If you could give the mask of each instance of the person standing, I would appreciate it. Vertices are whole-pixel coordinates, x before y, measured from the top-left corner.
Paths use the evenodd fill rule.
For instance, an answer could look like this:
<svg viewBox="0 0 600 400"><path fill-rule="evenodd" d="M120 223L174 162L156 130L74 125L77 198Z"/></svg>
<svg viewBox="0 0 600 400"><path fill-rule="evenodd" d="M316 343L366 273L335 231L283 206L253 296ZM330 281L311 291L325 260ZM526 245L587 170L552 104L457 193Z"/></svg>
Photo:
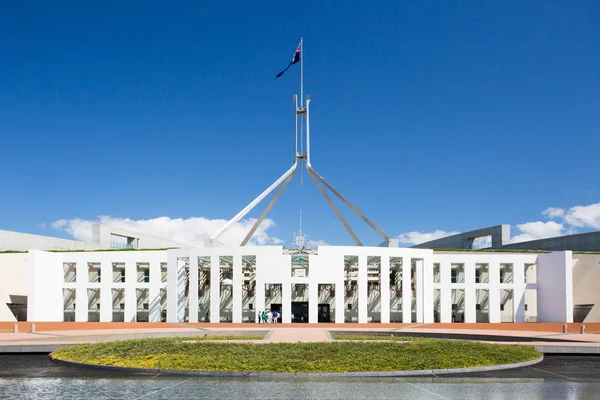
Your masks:
<svg viewBox="0 0 600 400"><path fill-rule="evenodd" d="M261 313L262 319L262 323L266 324L267 322L267 315L265 311L262 311L262 315Z"/></svg>
<svg viewBox="0 0 600 400"><path fill-rule="evenodd" d="M273 323L276 324L279 316L279 314L276 310L274 313L273 311Z"/></svg>
<svg viewBox="0 0 600 400"><path fill-rule="evenodd" d="M273 322L273 314L269 309L269 312L267 314L267 318L268 324L272 324Z"/></svg>
<svg viewBox="0 0 600 400"><path fill-rule="evenodd" d="M257 312L258 323L262 323L262 312L260 311Z"/></svg>

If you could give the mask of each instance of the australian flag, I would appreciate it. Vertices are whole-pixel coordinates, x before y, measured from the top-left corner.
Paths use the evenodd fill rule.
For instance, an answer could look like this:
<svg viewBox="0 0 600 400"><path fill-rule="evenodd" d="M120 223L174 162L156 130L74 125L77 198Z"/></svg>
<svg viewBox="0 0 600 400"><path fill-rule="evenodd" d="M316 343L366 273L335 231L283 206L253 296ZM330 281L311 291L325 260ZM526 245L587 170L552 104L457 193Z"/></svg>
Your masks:
<svg viewBox="0 0 600 400"><path fill-rule="evenodd" d="M285 69L276 75L276 79L280 77L289 69L291 65L298 63L301 59L301 44L299 44L294 54L292 59Z"/></svg>

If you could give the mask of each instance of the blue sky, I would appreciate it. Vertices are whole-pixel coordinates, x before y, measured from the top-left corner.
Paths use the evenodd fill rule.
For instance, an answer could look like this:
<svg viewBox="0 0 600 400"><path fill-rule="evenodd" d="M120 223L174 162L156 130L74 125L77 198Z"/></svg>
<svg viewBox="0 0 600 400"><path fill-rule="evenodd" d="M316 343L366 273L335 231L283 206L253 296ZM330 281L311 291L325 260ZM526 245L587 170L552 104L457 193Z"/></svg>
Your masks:
<svg viewBox="0 0 600 400"><path fill-rule="evenodd" d="M312 166L391 235L414 241L415 233L452 232L505 223L513 225L513 235L528 234L527 238L600 229L600 51L600 3L595 1L327 2L213 2L72 2L5 2L0 9L0 184L0 228L55 236L83 238L81 225L100 218L187 241L211 232L249 202L292 164L293 94L298 92L299 66L294 66L280 79L273 78L289 61L301 36L305 37L305 88L311 95ZM269 215L269 224L261 232L265 242L291 241L302 208L304 229L311 239L332 244L352 244L349 237L305 173L303 188L297 176ZM365 244L378 244L379 238L356 217L348 218ZM248 215L257 218L263 207Z"/></svg>

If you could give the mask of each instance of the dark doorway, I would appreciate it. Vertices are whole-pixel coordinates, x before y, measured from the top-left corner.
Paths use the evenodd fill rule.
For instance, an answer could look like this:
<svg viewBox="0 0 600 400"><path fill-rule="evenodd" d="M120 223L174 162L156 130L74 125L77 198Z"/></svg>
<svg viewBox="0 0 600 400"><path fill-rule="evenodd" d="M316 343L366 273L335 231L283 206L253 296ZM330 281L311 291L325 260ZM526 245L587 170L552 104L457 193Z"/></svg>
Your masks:
<svg viewBox="0 0 600 400"><path fill-rule="evenodd" d="M282 318L281 313L282 305L280 304L271 303L270 307L270 311L273 313L277 312L279 316L276 322L279 323L283 322L282 321Z"/></svg>
<svg viewBox="0 0 600 400"><path fill-rule="evenodd" d="M292 302L292 322L296 323L308 323L308 302Z"/></svg>
<svg viewBox="0 0 600 400"><path fill-rule="evenodd" d="M331 322L330 313L330 304L319 304L318 307L318 322L322 323L326 323Z"/></svg>

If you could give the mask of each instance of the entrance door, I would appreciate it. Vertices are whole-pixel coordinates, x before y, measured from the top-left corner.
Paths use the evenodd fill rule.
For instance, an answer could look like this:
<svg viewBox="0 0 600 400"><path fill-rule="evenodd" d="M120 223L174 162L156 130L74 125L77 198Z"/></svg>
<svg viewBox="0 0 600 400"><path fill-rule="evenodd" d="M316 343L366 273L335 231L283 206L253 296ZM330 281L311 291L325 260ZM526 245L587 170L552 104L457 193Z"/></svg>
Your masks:
<svg viewBox="0 0 600 400"><path fill-rule="evenodd" d="M279 316L276 322L279 323L283 322L282 321L281 312L282 306L281 304L271 303L270 307L270 311L273 313L277 312L279 315Z"/></svg>
<svg viewBox="0 0 600 400"><path fill-rule="evenodd" d="M331 322L330 313L330 304L319 304L318 307L318 322L322 322L326 323Z"/></svg>
<svg viewBox="0 0 600 400"><path fill-rule="evenodd" d="M304 323L308 323L308 302L292 302L292 322Z"/></svg>

